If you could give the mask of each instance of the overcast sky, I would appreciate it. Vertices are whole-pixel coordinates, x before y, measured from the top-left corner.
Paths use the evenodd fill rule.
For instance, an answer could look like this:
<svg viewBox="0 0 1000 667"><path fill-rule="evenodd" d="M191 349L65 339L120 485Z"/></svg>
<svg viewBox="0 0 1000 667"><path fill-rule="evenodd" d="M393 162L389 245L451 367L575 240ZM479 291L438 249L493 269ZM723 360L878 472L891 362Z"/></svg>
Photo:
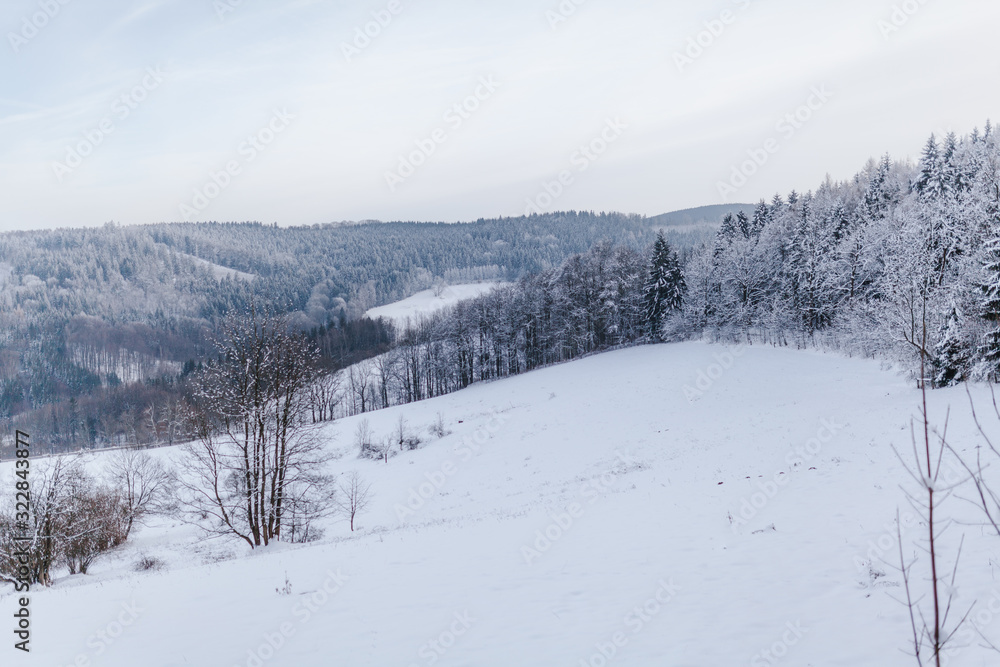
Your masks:
<svg viewBox="0 0 1000 667"><path fill-rule="evenodd" d="M487 3L447 0L4 0L0 13L5 42L0 47L0 230L189 220L256 220L286 225L362 219L451 221L523 214L531 203L539 210L592 209L655 214L699 205L760 200L781 191L814 189L827 175L848 179L872 156L916 157L930 132L968 132L988 118L1000 119L1000 50L995 47L1000 4L992 0L836 0L719 0L715 2L613 0L509 0Z"/></svg>

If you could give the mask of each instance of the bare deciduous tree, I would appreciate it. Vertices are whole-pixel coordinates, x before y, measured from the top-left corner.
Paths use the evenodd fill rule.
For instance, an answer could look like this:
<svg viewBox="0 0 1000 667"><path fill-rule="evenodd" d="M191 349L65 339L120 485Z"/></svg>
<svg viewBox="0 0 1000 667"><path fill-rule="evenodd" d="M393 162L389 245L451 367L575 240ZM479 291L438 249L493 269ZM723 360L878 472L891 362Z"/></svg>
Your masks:
<svg viewBox="0 0 1000 667"><path fill-rule="evenodd" d="M289 521L308 521L329 511L329 489L334 481L320 472L329 457L310 418L309 388L317 376L318 350L303 336L291 332L285 317L261 312L252 305L247 312L231 315L224 321L217 344L221 356L197 376L195 394L199 410L195 421L198 438L188 445L185 466L183 504L197 516L211 516L210 532L237 536L254 549L281 538Z"/></svg>
<svg viewBox="0 0 1000 667"><path fill-rule="evenodd" d="M397 375L397 371L399 364L399 354L394 350L392 350L376 357L372 360L375 385L379 407L384 408L391 406L390 399L389 390Z"/></svg>
<svg viewBox="0 0 1000 667"><path fill-rule="evenodd" d="M40 466L32 471L31 496L27 519L16 521L17 513L8 512L0 513L0 579L10 581L21 577L31 584L52 585L52 568L60 562L65 563L71 574L88 572L89 567L98 556L123 543L126 539L125 527L127 512L121 496L112 489L98 484L83 468L79 459L58 457L49 466ZM21 537L28 537L28 541L16 541Z"/></svg>
<svg viewBox="0 0 1000 667"><path fill-rule="evenodd" d="M60 556L68 499L64 491L67 479L76 473L78 466L77 461L58 457L47 467L37 466L32 470L31 497L29 516L26 522L15 522L14 512L6 512L0 522L0 574L6 581L13 581L19 574L19 562L15 552L23 551L28 553L27 578L29 584L52 585L52 570ZM30 541L19 543L13 539L18 535L30 537Z"/></svg>
<svg viewBox="0 0 1000 667"><path fill-rule="evenodd" d="M348 389L351 400L351 408L352 414L362 414L373 409L375 390L375 380L373 376L373 363L368 359L351 366L348 370Z"/></svg>
<svg viewBox="0 0 1000 667"><path fill-rule="evenodd" d="M336 497L336 507L350 520L350 528L353 533L355 517L366 509L372 497L369 484L365 483L356 470L346 474L339 484L339 492Z"/></svg>
<svg viewBox="0 0 1000 667"><path fill-rule="evenodd" d="M944 458L949 449L947 442L947 420L941 434L932 429L928 412L926 367L927 353L926 299L923 301L921 321L912 330L917 333L907 339L917 350L920 356L921 387L920 430L919 435L911 424L911 436L913 451L913 464L909 463L896 451L901 462L914 481L918 489L916 493L907 492L907 500L927 527L927 536L919 545L927 556L929 590L925 596L915 591L914 571L918 558L905 558L901 530L898 526L900 567L904 581L905 602L911 622L913 654L919 667L930 664L941 667L943 655L966 620L972 607L957 621L953 620L954 593L962 547L960 541L949 576L943 562L941 541L944 533L953 523L940 517L940 506L954 492L954 487L945 485L941 474Z"/></svg>
<svg viewBox="0 0 1000 667"><path fill-rule="evenodd" d="M310 386L309 391L311 418L314 423L330 421L336 418L337 410L342 398L342 372L321 374Z"/></svg>
<svg viewBox="0 0 1000 667"><path fill-rule="evenodd" d="M146 453L132 449L118 451L110 460L106 470L110 481L121 498L127 512L124 529L124 539L128 537L135 522L140 523L149 515L165 508L173 493L175 482L174 475L158 460Z"/></svg>
<svg viewBox="0 0 1000 667"><path fill-rule="evenodd" d="M63 518L61 552L70 574L86 574L91 564L102 554L124 543L128 538L129 513L122 497L112 489L96 484L92 478L81 473L68 480L67 489L68 497Z"/></svg>

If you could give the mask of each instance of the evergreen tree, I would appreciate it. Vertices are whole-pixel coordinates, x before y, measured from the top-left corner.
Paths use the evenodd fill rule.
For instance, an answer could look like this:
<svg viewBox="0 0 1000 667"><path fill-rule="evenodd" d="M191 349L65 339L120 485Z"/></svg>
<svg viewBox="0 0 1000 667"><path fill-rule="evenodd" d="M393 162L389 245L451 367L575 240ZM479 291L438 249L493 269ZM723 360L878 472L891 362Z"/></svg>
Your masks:
<svg viewBox="0 0 1000 667"><path fill-rule="evenodd" d="M937 198L942 194L945 188L945 179L940 151L936 138L933 134L925 146L922 154L920 175L915 185L917 192L926 197Z"/></svg>
<svg viewBox="0 0 1000 667"><path fill-rule="evenodd" d="M736 220L736 228L741 233L744 238L749 238L751 234L751 227L749 218L744 211L739 211Z"/></svg>
<svg viewBox="0 0 1000 667"><path fill-rule="evenodd" d="M733 242L739 230L737 220L731 213L727 213L723 219L718 234L718 239L725 243ZM662 232L660 236L662 237Z"/></svg>
<svg viewBox="0 0 1000 667"><path fill-rule="evenodd" d="M661 340L664 318L668 313L682 308L686 286L679 259L669 246L661 231L655 241L644 293L644 314L650 339L657 342Z"/></svg>
<svg viewBox="0 0 1000 667"><path fill-rule="evenodd" d="M994 238L987 245L987 258L984 268L988 276L987 281L983 286L984 296L982 318L994 324L994 328L985 335L984 342L979 351L986 364L986 371L995 377L1000 371L1000 238Z"/></svg>
<svg viewBox="0 0 1000 667"><path fill-rule="evenodd" d="M888 187L888 178L892 169L891 157L884 155L872 175L864 197L863 210L868 220L872 221L882 218L893 201L893 194Z"/></svg>
<svg viewBox="0 0 1000 667"><path fill-rule="evenodd" d="M955 192L964 189L966 185L965 180L965 176L958 161L959 142L955 133L951 132L947 136L943 145L943 154L941 164L942 176L945 189L949 192Z"/></svg>
<svg viewBox="0 0 1000 667"><path fill-rule="evenodd" d="M751 224L751 236L758 237L769 221L771 215L766 201L761 200L755 209Z"/></svg>
<svg viewBox="0 0 1000 667"><path fill-rule="evenodd" d="M953 306L941 330L940 340L935 347L932 359L933 385L937 387L945 387L957 384L966 378L970 356L961 336L962 329L957 307Z"/></svg>

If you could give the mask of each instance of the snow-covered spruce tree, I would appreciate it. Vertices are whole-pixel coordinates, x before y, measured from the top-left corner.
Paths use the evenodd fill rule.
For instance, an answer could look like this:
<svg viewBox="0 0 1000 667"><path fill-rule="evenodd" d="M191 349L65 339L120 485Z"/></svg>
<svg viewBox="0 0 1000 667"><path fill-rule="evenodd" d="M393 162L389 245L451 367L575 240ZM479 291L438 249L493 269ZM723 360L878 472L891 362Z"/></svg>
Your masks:
<svg viewBox="0 0 1000 667"><path fill-rule="evenodd" d="M926 143L922 153L920 174L913 187L922 197L937 198L944 193L946 186L943 161L936 137L932 135Z"/></svg>
<svg viewBox="0 0 1000 667"><path fill-rule="evenodd" d="M684 276L678 257L669 246L662 232L660 232L654 245L644 292L644 313L649 338L657 343L662 339L662 329L666 315L682 308L686 289Z"/></svg>
<svg viewBox="0 0 1000 667"><path fill-rule="evenodd" d="M993 325L993 329L987 333L979 352L984 362L986 373L995 378L1000 374L1000 238L995 238L988 242L986 249L987 255L987 260L984 267L987 277L987 281L983 286L984 295L982 317Z"/></svg>
<svg viewBox="0 0 1000 667"><path fill-rule="evenodd" d="M802 332L810 339L819 331L830 324L834 316L833 292L830 288L828 278L832 270L833 253L830 244L833 240L829 225L824 225L823 217L817 212L818 202L812 193L806 193L794 209L794 226L787 243L786 260L783 267L784 295Z"/></svg>
<svg viewBox="0 0 1000 667"><path fill-rule="evenodd" d="M932 382L935 387L945 387L960 383L967 377L969 369L970 355L962 336L962 323L957 309L954 305L941 329L939 340L934 349L931 360L932 372Z"/></svg>

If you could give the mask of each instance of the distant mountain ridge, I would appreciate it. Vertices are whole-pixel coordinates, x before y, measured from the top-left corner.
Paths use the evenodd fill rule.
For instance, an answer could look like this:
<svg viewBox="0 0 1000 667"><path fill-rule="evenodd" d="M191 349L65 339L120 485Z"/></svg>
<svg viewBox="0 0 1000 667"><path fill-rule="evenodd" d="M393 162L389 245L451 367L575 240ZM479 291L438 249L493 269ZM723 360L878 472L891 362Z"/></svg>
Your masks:
<svg viewBox="0 0 1000 667"><path fill-rule="evenodd" d="M722 205L711 205L680 210L666 213L648 218L649 222L655 227L674 227L707 224L718 225L726 214L730 213L735 216L738 212L743 211L749 215L753 212L755 205L751 204L724 204Z"/></svg>

